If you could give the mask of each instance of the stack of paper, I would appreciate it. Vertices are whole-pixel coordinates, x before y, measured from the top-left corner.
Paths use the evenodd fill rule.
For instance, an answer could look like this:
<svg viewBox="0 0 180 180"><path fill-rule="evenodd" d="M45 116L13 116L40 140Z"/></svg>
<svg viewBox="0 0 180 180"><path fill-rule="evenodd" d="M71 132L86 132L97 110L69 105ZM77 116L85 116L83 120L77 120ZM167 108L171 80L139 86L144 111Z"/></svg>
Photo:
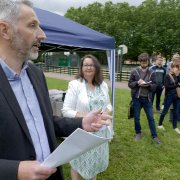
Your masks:
<svg viewBox="0 0 180 180"><path fill-rule="evenodd" d="M104 143L112 139L108 138L103 138L87 132L83 130L78 128L57 147L44 161L42 164L42 165L50 167L57 167L60 165L67 163L73 159L86 152L91 149Z"/></svg>

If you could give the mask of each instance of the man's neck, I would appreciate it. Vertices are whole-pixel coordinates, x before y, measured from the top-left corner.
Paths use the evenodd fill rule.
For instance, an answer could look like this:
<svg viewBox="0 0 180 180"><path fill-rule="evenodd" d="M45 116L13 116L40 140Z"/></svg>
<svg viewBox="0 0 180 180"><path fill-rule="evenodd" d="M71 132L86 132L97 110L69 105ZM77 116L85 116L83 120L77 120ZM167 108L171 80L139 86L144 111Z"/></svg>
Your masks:
<svg viewBox="0 0 180 180"><path fill-rule="evenodd" d="M1 56L0 54L0 58L12 69L18 74L20 74L22 67L23 63L20 61L14 58L7 57L5 56Z"/></svg>
<svg viewBox="0 0 180 180"><path fill-rule="evenodd" d="M145 68L141 67L141 69L144 73L148 68L148 67Z"/></svg>
<svg viewBox="0 0 180 180"><path fill-rule="evenodd" d="M23 62L22 58L18 57L16 53L12 51L8 51L4 49L5 50L1 49L0 52L0 58L12 69L18 74L21 72L22 67L24 60Z"/></svg>

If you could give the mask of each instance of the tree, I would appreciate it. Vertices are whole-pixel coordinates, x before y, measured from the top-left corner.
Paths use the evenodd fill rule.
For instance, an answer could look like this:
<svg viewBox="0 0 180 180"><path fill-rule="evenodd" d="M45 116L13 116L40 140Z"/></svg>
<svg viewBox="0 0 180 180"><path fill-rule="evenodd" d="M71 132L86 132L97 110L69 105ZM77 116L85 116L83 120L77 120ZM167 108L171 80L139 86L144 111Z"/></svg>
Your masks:
<svg viewBox="0 0 180 180"><path fill-rule="evenodd" d="M96 2L82 8L70 8L67 12L65 16L73 20L89 27L95 30L111 36L115 37L116 41L116 46L121 44L125 44L128 48L128 54L125 56L128 58L135 59L139 54L143 52L147 52L151 54L155 52L161 52L165 57L171 56L172 53L180 51L180 0L160 0L160 2L157 0L145 0L142 4L136 7L135 6L131 6L127 3L118 3L114 4L110 1L103 4Z"/></svg>

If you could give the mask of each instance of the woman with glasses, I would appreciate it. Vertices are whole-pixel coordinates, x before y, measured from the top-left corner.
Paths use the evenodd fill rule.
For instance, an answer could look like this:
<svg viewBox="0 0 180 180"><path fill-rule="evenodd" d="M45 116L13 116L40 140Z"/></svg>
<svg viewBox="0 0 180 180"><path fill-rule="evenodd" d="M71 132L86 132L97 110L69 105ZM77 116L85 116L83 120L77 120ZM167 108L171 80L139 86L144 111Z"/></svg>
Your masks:
<svg viewBox="0 0 180 180"><path fill-rule="evenodd" d="M81 63L79 73L76 77L76 79L70 82L68 88L67 92L63 106L62 113L64 117L83 117L89 112L101 108L103 113L110 113L112 109L109 98L108 91L108 86L103 80L100 63L98 62L97 58L92 55L86 55L81 59ZM75 159L70 162L71 166L71 174L72 180L78 180L82 177L85 179L90 179L95 180L98 173L102 172L108 167L109 159L109 150L108 143L105 143L91 150ZM109 130L108 132L108 127L104 127L99 131L93 134L103 137L109 137L110 135Z"/></svg>

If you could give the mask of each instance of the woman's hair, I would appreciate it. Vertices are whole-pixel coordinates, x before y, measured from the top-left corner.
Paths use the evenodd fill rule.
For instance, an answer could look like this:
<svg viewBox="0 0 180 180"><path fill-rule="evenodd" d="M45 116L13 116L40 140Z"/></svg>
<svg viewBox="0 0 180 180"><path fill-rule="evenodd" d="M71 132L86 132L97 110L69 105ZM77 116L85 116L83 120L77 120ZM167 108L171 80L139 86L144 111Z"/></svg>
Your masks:
<svg viewBox="0 0 180 180"><path fill-rule="evenodd" d="M179 69L180 68L180 64L175 63L171 63L171 64L170 68L171 67L170 71L173 75L174 71L173 73L173 68L178 68Z"/></svg>
<svg viewBox="0 0 180 180"><path fill-rule="evenodd" d="M173 60L178 57L180 57L179 52L178 54L177 52L172 55L172 60Z"/></svg>
<svg viewBox="0 0 180 180"><path fill-rule="evenodd" d="M0 20L3 20L8 22L12 24L13 25L15 25L20 14L20 7L22 4L26 5L30 7L34 6L33 5L29 0L0 0Z"/></svg>
<svg viewBox="0 0 180 180"><path fill-rule="evenodd" d="M94 64L95 69L95 73L92 83L94 84L92 85L97 85L99 86L103 81L103 77L101 69L101 66L98 60L95 56L91 55L85 55L82 59L81 57L81 62L79 72L76 76L76 79L80 79L79 78L82 80L85 79L84 76L83 71L82 73L83 63L86 58L88 58L92 59L92 60Z"/></svg>

